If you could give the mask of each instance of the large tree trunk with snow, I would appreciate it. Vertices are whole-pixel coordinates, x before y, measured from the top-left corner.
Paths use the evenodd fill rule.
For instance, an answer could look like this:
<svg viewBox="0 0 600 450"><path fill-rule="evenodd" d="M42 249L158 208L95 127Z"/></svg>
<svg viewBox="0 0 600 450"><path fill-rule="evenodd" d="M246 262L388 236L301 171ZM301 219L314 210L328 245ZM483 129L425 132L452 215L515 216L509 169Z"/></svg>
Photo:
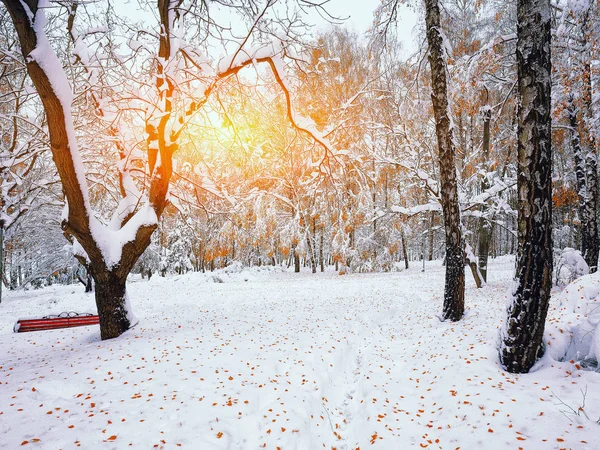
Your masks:
<svg viewBox="0 0 600 450"><path fill-rule="evenodd" d="M113 271L105 271L99 274L94 273L96 285L95 295L97 308L99 317L101 338L103 340L117 337L130 328L131 324L130 314L126 294L126 277L121 276Z"/></svg>
<svg viewBox="0 0 600 450"><path fill-rule="evenodd" d="M72 89L59 61L44 33L43 25L46 21L45 13L36 0L17 2L2 0L10 15L18 35L22 53L27 65L28 74L40 97L46 116L49 134L50 148L61 182L68 207L68 213L61 226L66 235L74 237L84 250L96 282L96 294L102 339L116 337L129 327L129 321L124 319L124 305L125 281L129 272L150 241L150 237L156 226L155 222L145 222L136 228L132 239L122 246L120 261L106 261L106 250L98 239L98 234L105 232L103 226L93 217L85 175L78 147L71 111ZM163 165L152 180L150 190L151 206L155 218L160 216L165 206L170 173L170 161L165 153ZM107 265L112 263L118 268L107 277ZM121 225L131 218L130 213ZM165 35L161 40L168 39ZM97 229L92 233L93 226Z"/></svg>
<svg viewBox="0 0 600 450"><path fill-rule="evenodd" d="M543 352L542 341L550 294L553 256L552 247L552 194L551 107L551 32L550 21L551 13L549 0L518 0L517 53L519 110L518 115L518 247L516 269L516 287L508 311L507 321L501 335L500 357L502 365L511 373L527 373Z"/></svg>
<svg viewBox="0 0 600 450"><path fill-rule="evenodd" d="M460 320L464 312L464 286L465 282L463 244L457 187L455 157L455 149L449 114L446 73L446 63L444 55L444 44L441 32L441 24L438 0L425 0L427 36L429 48L429 58L432 80L432 98L438 145L441 187L440 191L446 239L446 269L443 314L443 318L455 321Z"/></svg>

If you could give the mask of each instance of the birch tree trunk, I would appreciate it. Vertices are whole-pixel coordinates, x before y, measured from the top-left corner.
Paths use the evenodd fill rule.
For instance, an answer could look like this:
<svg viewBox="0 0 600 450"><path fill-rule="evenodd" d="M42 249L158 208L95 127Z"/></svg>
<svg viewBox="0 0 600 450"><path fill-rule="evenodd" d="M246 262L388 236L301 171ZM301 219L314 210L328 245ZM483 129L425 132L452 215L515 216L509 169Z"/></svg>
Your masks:
<svg viewBox="0 0 600 450"><path fill-rule="evenodd" d="M517 50L518 84L518 244L516 268L516 287L508 311L507 321L501 333L500 358L502 365L511 373L527 373L544 351L542 341L550 294L553 262L552 241L552 186L551 182L552 162L551 139L551 11L550 0L518 0Z"/></svg>
<svg viewBox="0 0 600 450"><path fill-rule="evenodd" d="M491 228L490 224L486 218L483 217L479 219L478 259L481 276L486 283L487 281L487 268L489 251L489 247L491 235ZM484 125L483 128L483 141L482 145L483 149L484 167L487 174L489 167L490 126L491 114L491 109L487 104L483 112ZM481 187L482 193L490 187L487 176L482 180ZM484 213L486 207L484 205Z"/></svg>
<svg viewBox="0 0 600 450"><path fill-rule="evenodd" d="M457 188L455 157L455 148L449 114L446 73L447 68L444 53L439 4L437 0L426 0L426 22L429 51L428 55L432 79L432 99L438 145L438 151L440 171L441 197L446 239L446 269L443 314L443 318L458 321L462 317L464 310L464 286L465 282L463 244Z"/></svg>
<svg viewBox="0 0 600 450"><path fill-rule="evenodd" d="M585 163L587 190L586 201L585 207L586 209L587 228L586 232L588 240L584 257L590 269L590 273L596 272L598 264L599 251L597 214L598 210L598 175L596 142L591 127L594 117L592 94L592 72L591 57L589 49L589 36L591 24L589 16L594 3L595 2L591 1L585 14L583 25L584 71L583 96L585 119L583 122L585 132L585 146L587 151L585 154Z"/></svg>
<svg viewBox="0 0 600 450"><path fill-rule="evenodd" d="M580 246L581 253L585 260L589 246L590 236L587 217L587 210L586 206L587 200L587 188L585 160L579 134L579 129L576 111L572 96L570 96L567 110L567 114L569 122L570 132L570 145L574 156L577 191L579 206L578 210L580 223L581 247Z"/></svg>

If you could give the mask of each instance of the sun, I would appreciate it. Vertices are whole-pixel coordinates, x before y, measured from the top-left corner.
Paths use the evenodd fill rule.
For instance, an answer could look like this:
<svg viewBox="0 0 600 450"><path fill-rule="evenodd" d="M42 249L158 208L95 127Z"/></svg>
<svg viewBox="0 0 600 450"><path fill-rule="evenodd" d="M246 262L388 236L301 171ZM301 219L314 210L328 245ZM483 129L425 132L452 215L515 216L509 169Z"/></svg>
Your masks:
<svg viewBox="0 0 600 450"><path fill-rule="evenodd" d="M219 143L227 145L230 144L239 139L238 133L234 125L228 115L224 112L210 111L207 115L207 123L212 139Z"/></svg>

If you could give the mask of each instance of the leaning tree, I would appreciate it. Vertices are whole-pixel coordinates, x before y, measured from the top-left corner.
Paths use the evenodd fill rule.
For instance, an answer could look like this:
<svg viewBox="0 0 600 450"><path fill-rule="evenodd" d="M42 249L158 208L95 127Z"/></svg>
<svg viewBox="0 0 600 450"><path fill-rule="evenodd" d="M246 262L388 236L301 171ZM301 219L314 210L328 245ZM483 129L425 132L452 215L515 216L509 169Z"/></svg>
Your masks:
<svg viewBox="0 0 600 450"><path fill-rule="evenodd" d="M125 28L126 38L115 37L111 32L122 15L115 12L111 3L104 5L85 2L52 2L48 0L2 0L16 30L21 51L29 76L41 100L46 116L51 151L62 185L66 203L61 226L66 235L72 239L78 256L90 270L96 285L95 294L102 340L117 337L135 324L126 293L126 279L135 263L146 248L169 201L169 185L174 170L173 155L177 152L182 131L226 80L235 78L244 67L266 65L284 94L288 117L293 127L317 143L322 152L330 152L329 145L319 135L314 127L296 119L291 103L290 87L285 75L284 58L291 54L300 36L290 34L297 28L307 8L322 8L319 4L305 0L290 1L283 6L272 0L261 1L217 2L221 8L231 8L247 25L245 37L223 42L229 28L218 25L211 3L202 1L158 0L154 13L159 18L155 31L129 24ZM79 116L73 108L82 95L86 97L86 106L94 110L98 121L105 124L101 139L114 146L121 198L110 222L105 224L94 210L81 151L80 133L76 129ZM82 33L77 32L78 3L89 16L106 20L103 27L90 27ZM216 39L230 53L226 57L212 58L204 43ZM132 145L127 144L127 138L134 140L140 121L145 139ZM80 65L79 78L73 78L74 65ZM72 53L67 55L63 47L70 42ZM58 29L61 17L65 18L63 31ZM119 80L125 70L130 70L130 76ZM105 69L108 63L113 63L112 70ZM131 52L124 56L125 47Z"/></svg>

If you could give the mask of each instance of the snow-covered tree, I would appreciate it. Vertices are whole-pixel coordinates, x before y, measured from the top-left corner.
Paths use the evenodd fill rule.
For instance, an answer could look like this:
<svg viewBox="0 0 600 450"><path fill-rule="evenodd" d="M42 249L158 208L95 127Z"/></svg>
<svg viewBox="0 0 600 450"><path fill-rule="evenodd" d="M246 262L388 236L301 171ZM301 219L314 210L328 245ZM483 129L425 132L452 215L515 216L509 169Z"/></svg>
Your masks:
<svg viewBox="0 0 600 450"><path fill-rule="evenodd" d="M17 33L20 49L31 80L41 99L46 114L51 152L59 174L67 204L62 221L62 229L75 240L76 254L89 265L96 284L95 292L102 339L114 338L131 327L136 320L129 308L126 293L126 279L137 260L150 243L151 237L168 203L169 184L173 174L173 156L179 147L179 139L189 119L204 106L225 80L236 76L246 67L263 64L270 68L274 79L286 95L289 119L296 128L320 143L326 153L330 150L310 124L298 121L292 109L283 60L293 49L290 43L298 40L299 36L288 38L303 11L292 2L283 10L275 9L273 1L229 3L220 6L234 8L248 24L246 38L229 42L229 56L213 59L202 43L224 30L214 20L208 20L210 5L204 2L193 2L188 6L181 1L159 0L155 11L159 19L154 34L127 24L122 27L130 52L125 57L114 41L105 42L100 38L90 45L86 39L89 34L78 28L78 2L69 3L66 7L43 0L29 0L18 2L3 0ZM81 137L76 133L75 94L85 93L105 125L106 135L114 145L121 198L109 222L104 223L93 208L91 193L80 151ZM52 37L66 34L75 42L68 63L79 60L88 70L69 79L73 72L64 70L61 55L53 48ZM86 27L95 20L100 34L106 37L111 33L101 31L120 24L111 5L105 16L89 15L81 24ZM135 134L142 126L145 130L145 144L136 139ZM303 7L321 7L317 4L301 1ZM216 42L228 47L222 37ZM115 89L116 75L119 79L120 87Z"/></svg>

